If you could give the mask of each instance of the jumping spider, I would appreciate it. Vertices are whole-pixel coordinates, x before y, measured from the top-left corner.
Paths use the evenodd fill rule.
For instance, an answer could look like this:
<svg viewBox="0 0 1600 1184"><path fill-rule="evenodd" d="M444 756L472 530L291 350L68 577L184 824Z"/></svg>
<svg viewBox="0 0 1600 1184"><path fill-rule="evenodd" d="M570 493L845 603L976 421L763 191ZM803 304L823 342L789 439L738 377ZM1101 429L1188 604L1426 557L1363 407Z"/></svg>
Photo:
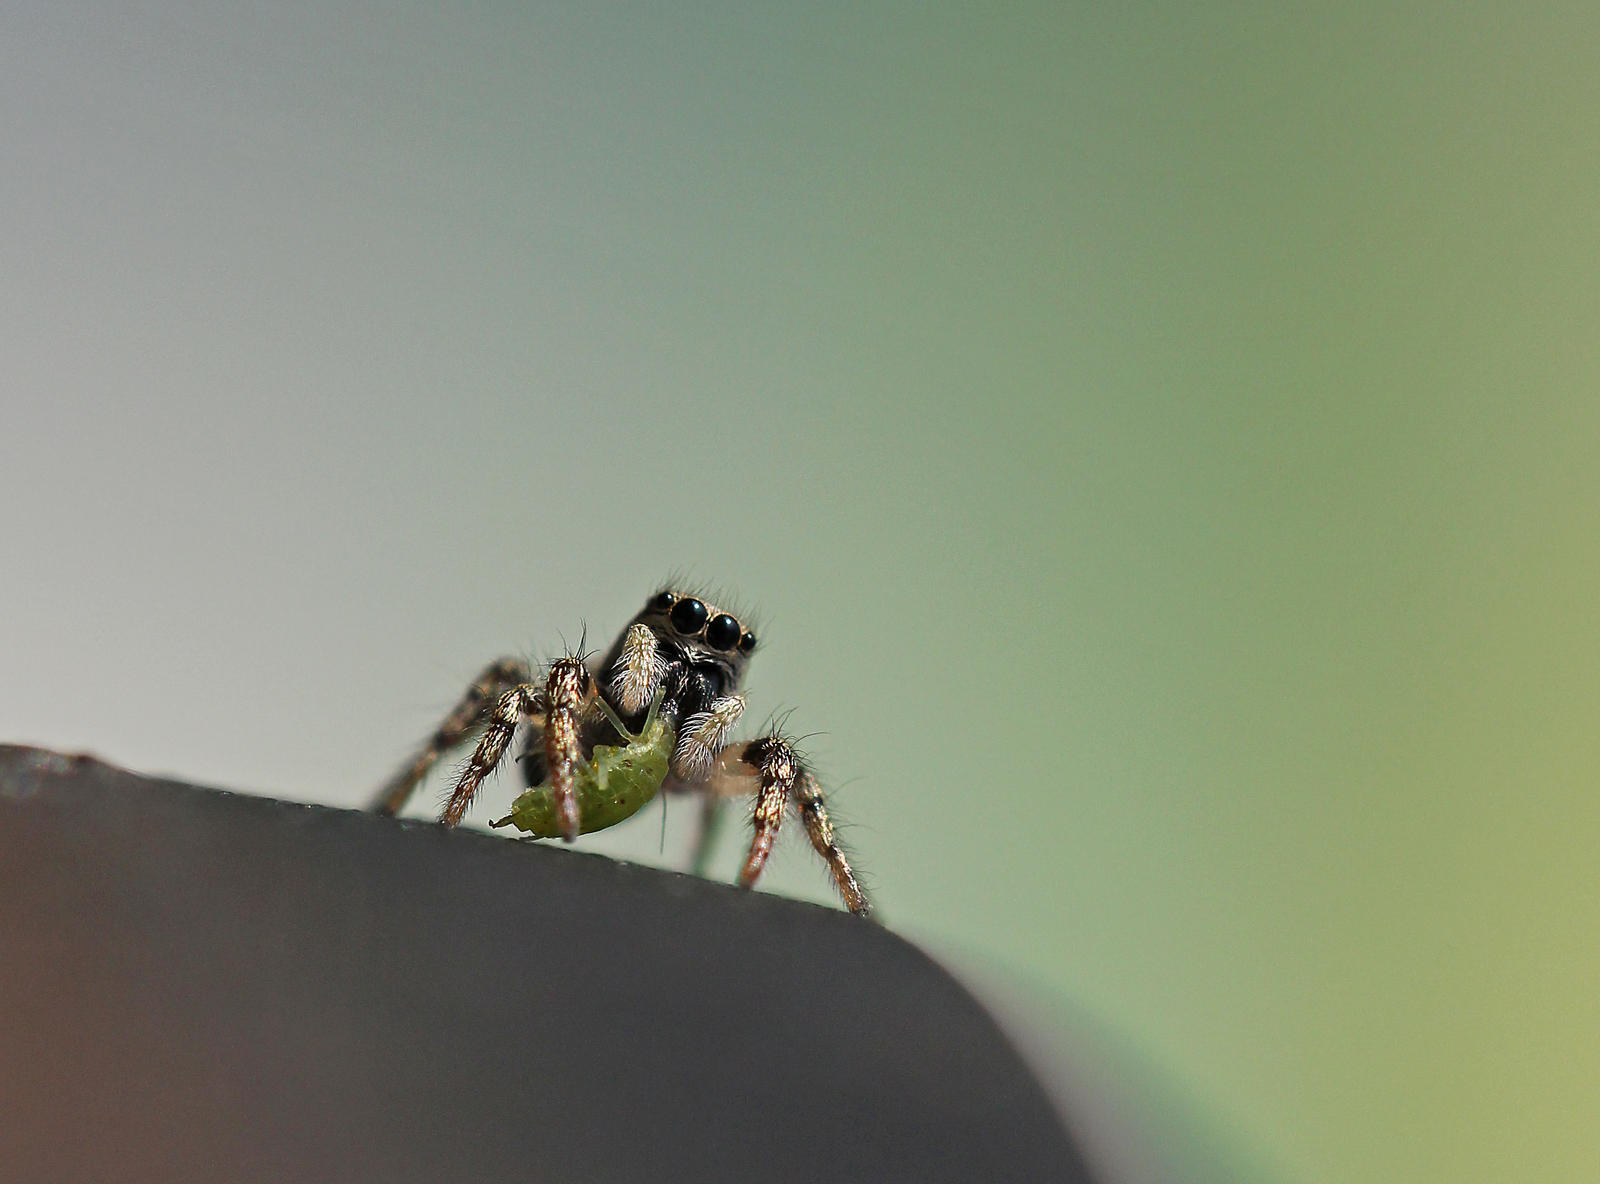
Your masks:
<svg viewBox="0 0 1600 1184"><path fill-rule="evenodd" d="M520 726L528 724L518 757L529 790L514 802L511 814L492 825L513 825L538 837L559 837L570 843L584 832L603 829L633 814L660 790L702 794L702 817L694 866L703 867L721 804L731 798L754 794L753 838L737 882L753 886L768 859L787 805L793 801L816 853L826 862L845 905L853 914L868 915L870 904L835 836L819 787L788 740L775 732L747 742L727 740L746 703L737 692L757 639L735 616L683 591L663 590L651 597L602 659L569 654L552 662L538 684L523 660L502 658L486 668L415 756L383 786L370 808L396 815L440 757L482 727L482 734L444 806L440 821L449 828L459 824L487 776L500 764Z"/></svg>

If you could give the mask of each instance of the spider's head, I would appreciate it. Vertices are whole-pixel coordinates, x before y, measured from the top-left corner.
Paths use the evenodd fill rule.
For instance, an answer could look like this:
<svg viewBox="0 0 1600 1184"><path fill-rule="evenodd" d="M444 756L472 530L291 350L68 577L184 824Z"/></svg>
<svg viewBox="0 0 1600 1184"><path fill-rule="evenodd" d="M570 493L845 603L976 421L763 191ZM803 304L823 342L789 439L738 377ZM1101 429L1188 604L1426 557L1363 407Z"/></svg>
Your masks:
<svg viewBox="0 0 1600 1184"><path fill-rule="evenodd" d="M651 597L634 620L651 628L666 651L678 650L695 665L717 666L724 669L727 687L731 688L740 682L745 665L757 646L756 635L733 614L718 608L699 595L682 591L662 590Z"/></svg>

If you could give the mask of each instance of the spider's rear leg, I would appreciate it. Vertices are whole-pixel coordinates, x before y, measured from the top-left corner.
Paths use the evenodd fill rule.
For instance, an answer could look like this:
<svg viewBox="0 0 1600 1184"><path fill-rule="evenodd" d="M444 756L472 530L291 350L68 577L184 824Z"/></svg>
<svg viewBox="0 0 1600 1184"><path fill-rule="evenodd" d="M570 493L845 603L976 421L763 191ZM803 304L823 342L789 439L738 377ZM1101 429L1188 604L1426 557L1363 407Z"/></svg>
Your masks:
<svg viewBox="0 0 1600 1184"><path fill-rule="evenodd" d="M464 742L506 691L529 681L530 675L527 663L515 658L502 658L487 666L465 692L460 700L411 759L386 781L369 805L369 810L388 815L397 814L444 753Z"/></svg>
<svg viewBox="0 0 1600 1184"><path fill-rule="evenodd" d="M833 827L820 791L812 774L806 769L789 743L779 736L768 736L747 743L728 745L719 755L707 788L718 796L732 796L753 789L756 795L751 846L739 876L739 885L748 888L756 882L772 850L787 802L793 799L814 849L826 863L847 909L858 916L870 915L871 905L844 852L837 844Z"/></svg>
<svg viewBox="0 0 1600 1184"><path fill-rule="evenodd" d="M793 796L814 849L827 864L847 908L854 914L868 916L871 910L870 903L844 853L837 845L831 820L814 777L802 767L796 777Z"/></svg>

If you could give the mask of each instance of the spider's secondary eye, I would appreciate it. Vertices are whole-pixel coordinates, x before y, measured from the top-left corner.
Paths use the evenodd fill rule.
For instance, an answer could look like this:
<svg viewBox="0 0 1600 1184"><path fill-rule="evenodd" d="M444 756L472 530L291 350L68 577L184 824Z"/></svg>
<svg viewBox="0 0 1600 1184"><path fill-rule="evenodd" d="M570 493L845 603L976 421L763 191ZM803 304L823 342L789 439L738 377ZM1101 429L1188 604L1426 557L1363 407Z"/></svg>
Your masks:
<svg viewBox="0 0 1600 1184"><path fill-rule="evenodd" d="M669 618L671 624L679 632L686 635L697 635L705 625L708 615L708 611L705 605L697 599L687 598L677 602L672 609Z"/></svg>
<svg viewBox="0 0 1600 1184"><path fill-rule="evenodd" d="M745 632L738 642L738 648L741 653L748 654L752 652L756 648L757 640L753 633Z"/></svg>
<svg viewBox="0 0 1600 1184"><path fill-rule="evenodd" d="M730 615L723 613L711 619L705 630L705 640L711 648L721 651L730 651L740 642L741 628L737 620Z"/></svg>
<svg viewBox="0 0 1600 1184"><path fill-rule="evenodd" d="M665 611L673 606L676 598L672 593L664 591L652 597L647 603L646 608L658 611Z"/></svg>

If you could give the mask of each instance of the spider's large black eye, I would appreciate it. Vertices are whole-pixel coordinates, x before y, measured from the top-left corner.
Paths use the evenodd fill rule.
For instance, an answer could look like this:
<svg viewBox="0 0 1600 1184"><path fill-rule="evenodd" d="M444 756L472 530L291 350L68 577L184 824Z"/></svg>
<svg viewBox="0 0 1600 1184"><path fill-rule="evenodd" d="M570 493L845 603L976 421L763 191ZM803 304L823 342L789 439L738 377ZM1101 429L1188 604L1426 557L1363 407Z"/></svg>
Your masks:
<svg viewBox="0 0 1600 1184"><path fill-rule="evenodd" d="M738 642L738 648L741 653L748 654L752 652L756 647L757 641L756 637L753 633L745 632Z"/></svg>
<svg viewBox="0 0 1600 1184"><path fill-rule="evenodd" d="M671 624L680 633L691 636L698 634L705 624L708 616L708 611L705 605L697 599L687 598L677 602L672 609L669 618Z"/></svg>
<svg viewBox="0 0 1600 1184"><path fill-rule="evenodd" d="M652 597L647 603L646 608L655 611L665 611L673 606L676 598L672 593L664 591Z"/></svg>
<svg viewBox="0 0 1600 1184"><path fill-rule="evenodd" d="M739 642L742 630L737 620L730 615L723 612L710 620L705 631L705 642L713 649L724 652L731 651Z"/></svg>

